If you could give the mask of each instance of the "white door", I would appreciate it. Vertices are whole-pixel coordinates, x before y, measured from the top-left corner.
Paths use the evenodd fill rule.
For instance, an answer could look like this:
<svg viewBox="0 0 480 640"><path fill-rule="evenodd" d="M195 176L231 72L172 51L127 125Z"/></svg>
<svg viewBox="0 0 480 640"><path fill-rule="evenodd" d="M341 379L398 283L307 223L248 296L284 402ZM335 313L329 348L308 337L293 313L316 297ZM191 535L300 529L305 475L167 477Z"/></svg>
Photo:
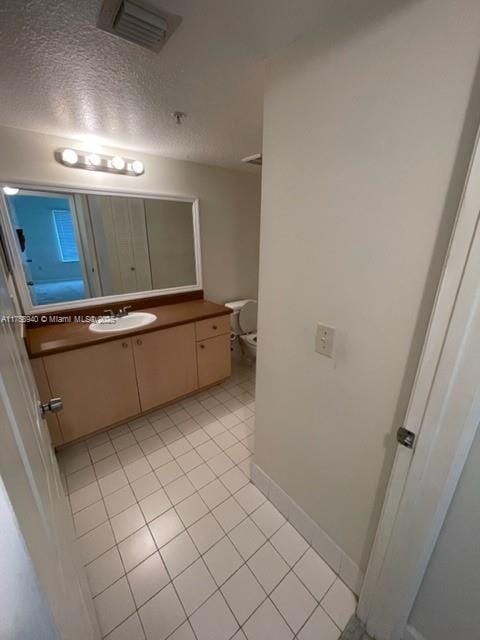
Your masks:
<svg viewBox="0 0 480 640"><path fill-rule="evenodd" d="M99 266L102 285L103 295L121 294L151 290L152 284L147 234L145 216L144 198L131 198L103 195L89 195L88 200L92 227Z"/></svg>
<svg viewBox="0 0 480 640"><path fill-rule="evenodd" d="M401 640L404 636L406 624L425 571L464 465L480 420L480 360L477 353L480 340L480 150L478 138L432 315L404 426L415 435L415 449L399 445L390 480L382 513L359 602L358 615L367 626L367 631L378 640Z"/></svg>
<svg viewBox="0 0 480 640"><path fill-rule="evenodd" d="M145 213L145 202L143 198L128 198L129 223L130 227L129 233L132 241L132 247L136 280L135 291L150 291L152 288L152 282L148 240Z"/></svg>
<svg viewBox="0 0 480 640"><path fill-rule="evenodd" d="M30 366L21 335L21 325L5 321L16 314L3 263L0 261L0 330L0 453L0 472L38 578L62 640L97 640L100 635L90 595L74 538L73 525L45 421L40 418L39 401Z"/></svg>

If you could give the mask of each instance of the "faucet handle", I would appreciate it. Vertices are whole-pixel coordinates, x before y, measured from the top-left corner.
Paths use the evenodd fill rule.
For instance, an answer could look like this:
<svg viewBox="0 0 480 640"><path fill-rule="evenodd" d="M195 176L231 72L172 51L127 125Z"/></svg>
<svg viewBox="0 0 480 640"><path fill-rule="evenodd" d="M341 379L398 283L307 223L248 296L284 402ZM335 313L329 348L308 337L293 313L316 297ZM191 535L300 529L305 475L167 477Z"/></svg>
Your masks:
<svg viewBox="0 0 480 640"><path fill-rule="evenodd" d="M107 315L108 315L113 318L115 315L114 311L111 309L104 309L104 314Z"/></svg>

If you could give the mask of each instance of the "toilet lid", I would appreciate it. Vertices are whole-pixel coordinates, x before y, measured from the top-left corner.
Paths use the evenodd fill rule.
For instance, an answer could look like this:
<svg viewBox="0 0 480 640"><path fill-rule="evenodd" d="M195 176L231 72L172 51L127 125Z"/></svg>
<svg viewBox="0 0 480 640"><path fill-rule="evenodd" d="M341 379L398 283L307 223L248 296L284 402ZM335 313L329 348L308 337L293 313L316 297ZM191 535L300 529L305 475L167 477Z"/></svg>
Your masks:
<svg viewBox="0 0 480 640"><path fill-rule="evenodd" d="M241 309L239 313L239 323L241 330L245 333L251 333L257 331L257 302L252 300L245 303Z"/></svg>

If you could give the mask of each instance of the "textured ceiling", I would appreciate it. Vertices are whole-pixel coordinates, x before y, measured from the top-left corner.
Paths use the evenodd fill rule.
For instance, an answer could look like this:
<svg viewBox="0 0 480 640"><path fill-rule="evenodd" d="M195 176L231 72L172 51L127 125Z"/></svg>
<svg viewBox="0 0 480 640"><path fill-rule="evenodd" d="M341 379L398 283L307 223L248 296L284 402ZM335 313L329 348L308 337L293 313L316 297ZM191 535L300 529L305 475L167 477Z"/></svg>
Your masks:
<svg viewBox="0 0 480 640"><path fill-rule="evenodd" d="M69 137L98 136L110 145L142 150L170 157L241 168L240 158L260 150L261 142L264 59L297 37L320 17L321 0L150 0L150 4L160 6L184 17L181 26L158 55L95 28L101 0L1 0L0 5L0 124ZM188 113L183 125L178 126L171 115L176 109Z"/></svg>

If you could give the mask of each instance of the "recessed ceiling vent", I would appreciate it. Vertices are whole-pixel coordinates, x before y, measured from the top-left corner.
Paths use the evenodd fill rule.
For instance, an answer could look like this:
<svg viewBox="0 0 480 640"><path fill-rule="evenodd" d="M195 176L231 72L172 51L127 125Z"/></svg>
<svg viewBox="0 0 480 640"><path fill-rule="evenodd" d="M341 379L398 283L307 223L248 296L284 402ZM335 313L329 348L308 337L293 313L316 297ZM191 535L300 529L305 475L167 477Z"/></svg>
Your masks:
<svg viewBox="0 0 480 640"><path fill-rule="evenodd" d="M106 31L153 51L158 53L182 21L181 17L160 9L152 8L142 1L118 0L104 0L98 17L97 26Z"/></svg>
<svg viewBox="0 0 480 640"><path fill-rule="evenodd" d="M262 165L262 155L263 154L259 153L243 158L241 161L244 163L260 166Z"/></svg>

